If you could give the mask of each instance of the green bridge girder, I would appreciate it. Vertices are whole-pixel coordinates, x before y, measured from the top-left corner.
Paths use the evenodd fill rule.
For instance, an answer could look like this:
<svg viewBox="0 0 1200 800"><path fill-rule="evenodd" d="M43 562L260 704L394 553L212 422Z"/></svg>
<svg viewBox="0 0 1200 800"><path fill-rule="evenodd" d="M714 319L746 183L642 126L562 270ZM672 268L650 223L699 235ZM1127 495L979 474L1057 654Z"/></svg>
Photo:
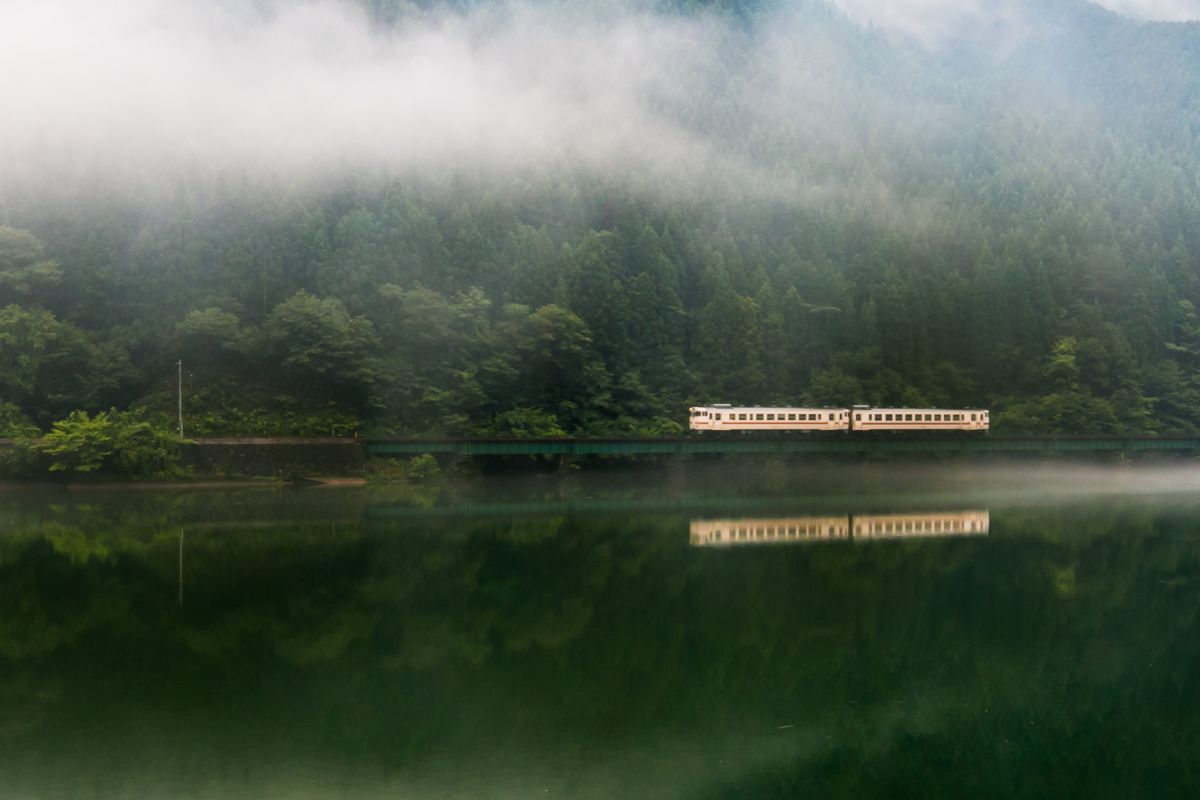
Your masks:
<svg viewBox="0 0 1200 800"><path fill-rule="evenodd" d="M800 434L767 437L749 436L694 436L669 438L571 438L525 439L483 438L464 439L432 438L399 439L391 438L368 438L361 441L367 455L375 457L408 456L423 454L471 456L669 456L711 454L764 454L871 455L937 453L1015 453L1048 454L1165 451L1200 453L1200 437L1003 437L975 434L917 438L899 435L857 435L817 436Z"/></svg>

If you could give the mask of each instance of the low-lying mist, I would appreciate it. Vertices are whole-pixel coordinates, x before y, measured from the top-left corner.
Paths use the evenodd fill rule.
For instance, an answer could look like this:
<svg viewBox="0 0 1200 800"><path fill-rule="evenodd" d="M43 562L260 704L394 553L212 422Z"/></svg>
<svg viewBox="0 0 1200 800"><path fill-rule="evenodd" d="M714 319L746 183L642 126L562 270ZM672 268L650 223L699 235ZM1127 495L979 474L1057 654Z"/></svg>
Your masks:
<svg viewBox="0 0 1200 800"><path fill-rule="evenodd" d="M180 0L9 2L0 13L0 68L14 79L3 90L5 120L0 129L0 167L9 182L27 186L103 175L151 185L165 176L195 172L305 179L362 171L434 178L454 173L539 179L568 171L624 182L641 191L681 195L730 192L830 204L852 196L876 204L917 202L905 184L936 169L927 159L963 136L967 123L954 85L940 78L917 41L947 36L943 22L972 19L969 8L938 15L917 2L889 12L888 25L915 36L885 43L883 33L854 23L836 7L812 0L757 11L752 21L719 12L660 14L627 3L499 3L462 11L415 11L395 25L381 25L354 3L316 0L294 3L190 3ZM992 109L985 116L1003 118L1007 109ZM861 2L846 7L862 18Z"/></svg>
<svg viewBox="0 0 1200 800"><path fill-rule="evenodd" d="M651 170L681 176L725 158L717 154L699 119L720 77L715 73L734 31L713 17L666 17L605 5L594 11L578 4L552 7L507 3L469 13L427 13L388 28L377 26L354 4L329 0L272 4L123 0L104 4L64 0L48 3L16 3L0 13L0 60L7 74L28 76L5 89L5 123L0 130L0 153L10 171L23 164L25 174L95 169L140 172L198 165L266 175L383 167L400 171L543 169L568 164L599 170Z"/></svg>

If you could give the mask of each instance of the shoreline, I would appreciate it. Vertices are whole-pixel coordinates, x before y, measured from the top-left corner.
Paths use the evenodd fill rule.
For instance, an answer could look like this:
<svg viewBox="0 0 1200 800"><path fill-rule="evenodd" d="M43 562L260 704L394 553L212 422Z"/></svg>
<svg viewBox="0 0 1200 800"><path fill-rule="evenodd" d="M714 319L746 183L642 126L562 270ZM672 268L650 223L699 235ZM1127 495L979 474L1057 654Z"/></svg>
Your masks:
<svg viewBox="0 0 1200 800"><path fill-rule="evenodd" d="M104 491L181 491L247 489L273 489L293 487L312 488L354 488L368 485L366 479L362 478L329 476L308 478L292 481L271 478L165 481L141 480L90 482L68 482L60 483L43 481L27 482L8 480L0 481L0 493L16 491L75 492Z"/></svg>

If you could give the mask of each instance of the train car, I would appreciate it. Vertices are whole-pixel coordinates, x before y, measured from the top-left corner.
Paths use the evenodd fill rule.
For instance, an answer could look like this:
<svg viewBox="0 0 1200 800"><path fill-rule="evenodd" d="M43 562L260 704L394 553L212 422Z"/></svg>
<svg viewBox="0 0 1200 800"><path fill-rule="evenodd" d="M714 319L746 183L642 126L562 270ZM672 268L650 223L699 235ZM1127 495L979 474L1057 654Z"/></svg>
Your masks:
<svg viewBox="0 0 1200 800"><path fill-rule="evenodd" d="M713 406L689 407L689 429L699 431L747 431L756 430L779 431L847 431L850 427L850 410L845 408L748 407L717 404Z"/></svg>
<svg viewBox="0 0 1200 800"><path fill-rule="evenodd" d="M988 535L990 521L989 510L968 510L950 512L928 513L854 515L852 521L853 538L857 541L877 539L919 537L936 537L958 535Z"/></svg>
<svg viewBox="0 0 1200 800"><path fill-rule="evenodd" d="M690 545L697 547L718 547L735 545L785 543L808 541L847 540L850 535L850 519L847 515L835 516L810 516L764 519L738 519L692 520L690 524Z"/></svg>
<svg viewBox="0 0 1200 800"><path fill-rule="evenodd" d="M851 412L851 430L858 431L984 431L989 429L989 414L987 409L882 408L855 406Z"/></svg>

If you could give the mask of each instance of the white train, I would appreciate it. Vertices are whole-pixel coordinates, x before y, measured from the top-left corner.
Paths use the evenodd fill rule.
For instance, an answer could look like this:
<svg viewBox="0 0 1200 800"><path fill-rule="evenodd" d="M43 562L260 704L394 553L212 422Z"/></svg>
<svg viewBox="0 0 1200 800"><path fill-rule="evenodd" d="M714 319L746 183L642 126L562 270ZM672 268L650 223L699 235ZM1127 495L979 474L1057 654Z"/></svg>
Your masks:
<svg viewBox="0 0 1200 800"><path fill-rule="evenodd" d="M989 427L988 409L881 408L865 406L856 406L849 408L748 407L717 404L689 408L689 429L699 431L794 431L986 431Z"/></svg>
<svg viewBox="0 0 1200 800"><path fill-rule="evenodd" d="M738 545L755 545L800 542L844 540L863 541L898 538L989 535L990 511L982 509L946 512L825 516L804 516L781 518L695 519L690 522L690 542L693 547L716 547Z"/></svg>

